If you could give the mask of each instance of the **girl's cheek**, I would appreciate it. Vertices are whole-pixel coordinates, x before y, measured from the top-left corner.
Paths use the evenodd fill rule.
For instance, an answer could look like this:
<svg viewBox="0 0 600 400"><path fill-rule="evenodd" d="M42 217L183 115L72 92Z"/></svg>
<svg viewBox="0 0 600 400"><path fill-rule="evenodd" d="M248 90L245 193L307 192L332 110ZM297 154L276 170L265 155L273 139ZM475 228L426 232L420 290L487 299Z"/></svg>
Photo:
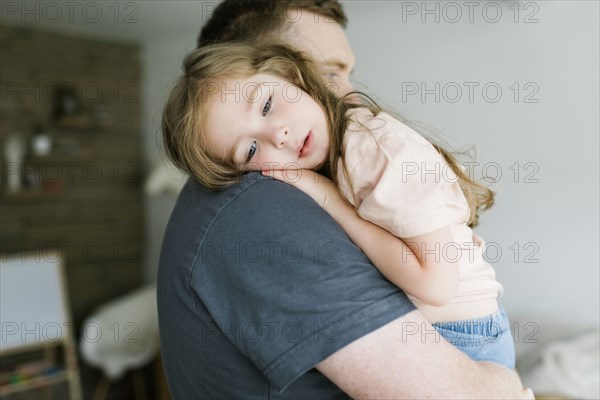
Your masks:
<svg viewBox="0 0 600 400"><path fill-rule="evenodd" d="M259 164L265 169L284 169L286 161L280 156L282 155L275 152L266 151L268 152L263 152L263 154L257 159Z"/></svg>

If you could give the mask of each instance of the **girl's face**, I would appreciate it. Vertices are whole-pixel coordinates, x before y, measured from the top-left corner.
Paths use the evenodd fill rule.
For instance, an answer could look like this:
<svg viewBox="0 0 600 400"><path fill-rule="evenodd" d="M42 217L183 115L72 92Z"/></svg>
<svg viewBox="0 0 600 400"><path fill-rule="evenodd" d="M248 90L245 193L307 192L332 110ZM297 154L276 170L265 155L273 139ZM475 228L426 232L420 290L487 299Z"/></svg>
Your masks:
<svg viewBox="0 0 600 400"><path fill-rule="evenodd" d="M217 157L230 162L247 171L256 171L274 169L315 169L324 164L328 157L329 145L328 125L324 111L308 94L292 84L276 76L268 74L257 74L248 78L228 79L218 84L218 90L208 98L208 114L205 126L206 141L210 152Z"/></svg>

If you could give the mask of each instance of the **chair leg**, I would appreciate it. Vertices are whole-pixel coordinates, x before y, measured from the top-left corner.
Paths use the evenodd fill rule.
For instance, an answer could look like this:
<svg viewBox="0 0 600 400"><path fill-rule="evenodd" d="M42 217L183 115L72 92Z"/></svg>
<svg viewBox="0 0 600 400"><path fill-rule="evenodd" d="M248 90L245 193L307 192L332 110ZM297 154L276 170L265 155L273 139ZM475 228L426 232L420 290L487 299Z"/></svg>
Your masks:
<svg viewBox="0 0 600 400"><path fill-rule="evenodd" d="M170 395L163 368L162 358L160 352L156 358L155 357L154 364L154 379L156 387L157 398L160 400L170 400Z"/></svg>
<svg viewBox="0 0 600 400"><path fill-rule="evenodd" d="M148 398L146 391L146 383L144 375L142 369L137 369L133 371L134 396L136 400L147 400Z"/></svg>
<svg viewBox="0 0 600 400"><path fill-rule="evenodd" d="M100 380L92 396L92 400L104 400L107 398L108 390L110 387L111 383L107 378L103 376Z"/></svg>

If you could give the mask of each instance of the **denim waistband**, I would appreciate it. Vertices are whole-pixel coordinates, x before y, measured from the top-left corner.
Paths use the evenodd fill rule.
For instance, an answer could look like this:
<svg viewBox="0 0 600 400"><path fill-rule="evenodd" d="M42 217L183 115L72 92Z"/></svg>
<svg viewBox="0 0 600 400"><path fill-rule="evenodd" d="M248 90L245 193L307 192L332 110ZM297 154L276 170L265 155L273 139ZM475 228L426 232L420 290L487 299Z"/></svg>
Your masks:
<svg viewBox="0 0 600 400"><path fill-rule="evenodd" d="M486 335L486 336L495 335L510 328L508 318L503 307L499 305L499 309L494 313L479 318L457 321L438 323L433 324L434 327L441 327L452 330L459 330L467 334Z"/></svg>

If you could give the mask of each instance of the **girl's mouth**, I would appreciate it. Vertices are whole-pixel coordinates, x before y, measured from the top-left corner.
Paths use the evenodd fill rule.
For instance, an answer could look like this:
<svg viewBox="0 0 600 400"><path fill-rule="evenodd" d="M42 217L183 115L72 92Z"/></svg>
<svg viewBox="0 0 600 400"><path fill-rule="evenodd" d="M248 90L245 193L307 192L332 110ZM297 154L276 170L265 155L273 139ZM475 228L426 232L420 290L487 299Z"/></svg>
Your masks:
<svg viewBox="0 0 600 400"><path fill-rule="evenodd" d="M309 155L311 151L314 140L313 136L312 131L310 131L306 138L302 147L300 151L300 157L305 157Z"/></svg>

